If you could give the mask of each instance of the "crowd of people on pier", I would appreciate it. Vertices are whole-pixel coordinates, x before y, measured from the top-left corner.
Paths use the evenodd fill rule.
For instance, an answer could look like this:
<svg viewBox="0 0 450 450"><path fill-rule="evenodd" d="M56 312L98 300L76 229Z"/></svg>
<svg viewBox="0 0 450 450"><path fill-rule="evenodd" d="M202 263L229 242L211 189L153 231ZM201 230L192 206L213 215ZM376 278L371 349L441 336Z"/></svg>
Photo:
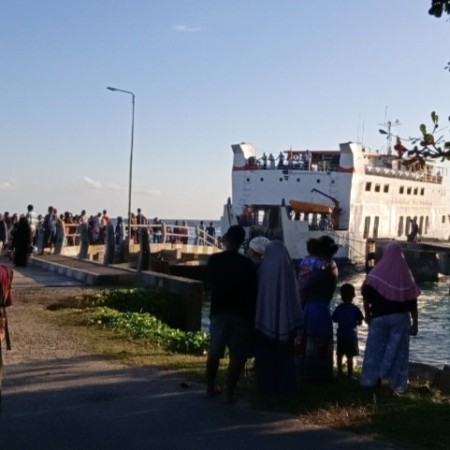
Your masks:
<svg viewBox="0 0 450 450"><path fill-rule="evenodd" d="M220 361L228 348L229 362L226 374L225 401L233 404L235 390L241 374L249 358L253 358L257 392L264 398L290 398L296 391L300 383L325 383L335 378L334 362L336 354L337 376L343 375L344 357L347 367L347 376L354 377L354 357L359 355L357 328L365 321L369 328L359 382L363 387L377 388L385 381L396 395L406 392L408 381L409 347L410 336L418 333L417 299L420 293L398 243L389 243L385 248L383 257L367 276L362 286L363 312L353 302L356 294L354 285L346 283L340 287L341 302L333 312L330 307L338 284L338 270L334 257L339 247L327 234L317 239L310 239L307 244L308 254L296 268L284 244L280 241L259 236L250 241L247 255L238 252L245 239L245 230L237 225L230 227L223 237L224 251L211 256L208 263L208 279L211 289L210 344L206 365L207 397L212 398L222 393L216 381ZM333 322L337 323L336 351L334 347Z"/></svg>
<svg viewBox="0 0 450 450"><path fill-rule="evenodd" d="M79 245L80 237L83 233L82 229L85 228L89 244L103 244L105 241L106 229L111 220L106 210L89 217L84 209L78 215L70 212L58 213L57 207L49 206L45 214L37 214L34 209L34 205L29 204L25 212L9 214L9 212L0 213L0 253L7 252L14 261L15 266L25 266L29 255L36 253L52 252L56 254L60 253L64 245ZM119 220L115 232L120 237L120 225Z"/></svg>
<svg viewBox="0 0 450 450"><path fill-rule="evenodd" d="M95 214L88 215L84 209L78 214L70 212L59 213L55 206L49 206L45 214L36 214L34 206L30 204L23 213L0 213L0 254L7 253L17 266L25 266L30 255L34 253L42 254L47 253L59 254L64 246L77 246L102 245L106 244L108 232L114 242L115 249L120 253L128 234L130 228L130 239L136 244L140 244L141 228L147 228L151 242L157 243L187 244L192 237L197 245L217 245L216 231L212 222L206 224L202 220L195 228L195 237L189 235L190 230L187 221L175 221L173 225L163 224L159 218L147 219L140 208L130 214L130 227L128 227L128 219L120 216L113 220L105 209Z"/></svg>

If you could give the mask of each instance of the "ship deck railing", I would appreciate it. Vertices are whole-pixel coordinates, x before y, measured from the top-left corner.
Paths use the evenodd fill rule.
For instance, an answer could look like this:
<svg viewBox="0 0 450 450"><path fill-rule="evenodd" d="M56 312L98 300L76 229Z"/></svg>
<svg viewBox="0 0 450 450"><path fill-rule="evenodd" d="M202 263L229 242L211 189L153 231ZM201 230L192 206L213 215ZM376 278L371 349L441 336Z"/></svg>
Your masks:
<svg viewBox="0 0 450 450"><path fill-rule="evenodd" d="M195 245L202 246L221 247L220 239L213 235L209 234L203 229L198 226L192 227L193 226L174 225L164 223L156 224L150 223L148 224L132 224L131 228L132 236L136 236L140 229L147 229L150 236L150 242L153 244L181 244L188 245L193 242ZM78 224L65 224L65 242L64 246L78 246L80 241L80 235L78 231ZM125 235L122 239L127 239L129 226L125 224ZM90 245L104 244L101 242L91 242Z"/></svg>
<svg viewBox="0 0 450 450"><path fill-rule="evenodd" d="M372 175L388 177L406 179L419 181L438 184L442 184L442 176L418 171L398 170L392 169L387 167L373 166L374 167L367 166L364 173Z"/></svg>

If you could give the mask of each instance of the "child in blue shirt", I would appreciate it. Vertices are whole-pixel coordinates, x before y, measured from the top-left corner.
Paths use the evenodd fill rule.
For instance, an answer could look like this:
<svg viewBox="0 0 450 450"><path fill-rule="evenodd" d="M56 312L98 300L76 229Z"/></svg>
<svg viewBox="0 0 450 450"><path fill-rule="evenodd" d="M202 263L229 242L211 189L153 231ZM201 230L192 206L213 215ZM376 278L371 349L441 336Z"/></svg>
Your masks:
<svg viewBox="0 0 450 450"><path fill-rule="evenodd" d="M303 308L305 303L303 289L309 277L317 270L322 270L326 262L320 254L321 249L319 240L315 238L310 238L307 242L306 246L308 255L303 258L298 269L298 278L300 297L301 303Z"/></svg>
<svg viewBox="0 0 450 450"><path fill-rule="evenodd" d="M336 308L332 315L332 320L338 324L337 335L337 364L338 374L342 376L342 368L343 356L346 356L348 376L352 378L353 372L353 357L359 355L357 332L357 326L361 325L364 319L362 312L357 306L352 303L355 296L355 289L353 285L346 283L341 286L340 290L342 301Z"/></svg>

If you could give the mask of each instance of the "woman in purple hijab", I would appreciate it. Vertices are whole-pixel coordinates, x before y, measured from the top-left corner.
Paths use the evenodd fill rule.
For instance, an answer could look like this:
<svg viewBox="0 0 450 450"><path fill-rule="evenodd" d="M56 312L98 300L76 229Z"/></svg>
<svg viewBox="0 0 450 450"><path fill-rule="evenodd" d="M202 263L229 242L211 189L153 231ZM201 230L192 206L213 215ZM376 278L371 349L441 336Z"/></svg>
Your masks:
<svg viewBox="0 0 450 450"><path fill-rule="evenodd" d="M294 267L284 243L274 240L265 247L265 254L259 269L258 291L255 324L256 329L255 350L255 371L258 393L265 396L285 396L292 395L296 389L296 374L294 348L294 340L302 332L303 320L298 289Z"/></svg>
<svg viewBox="0 0 450 450"><path fill-rule="evenodd" d="M362 291L366 321L369 326L369 330L360 380L361 385L367 387L376 386L383 379L388 380L394 392L403 393L407 388L409 360L409 347L410 335L416 336L418 329L418 322L417 299L420 293L402 252L400 244L394 242L387 245L384 250L383 256L367 276L362 287Z"/></svg>

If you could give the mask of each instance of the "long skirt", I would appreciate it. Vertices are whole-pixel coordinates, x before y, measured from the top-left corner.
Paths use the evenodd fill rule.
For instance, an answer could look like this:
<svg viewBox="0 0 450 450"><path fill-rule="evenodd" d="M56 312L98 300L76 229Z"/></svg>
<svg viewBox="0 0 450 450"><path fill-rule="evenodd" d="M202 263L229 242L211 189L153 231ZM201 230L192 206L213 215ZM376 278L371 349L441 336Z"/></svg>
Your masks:
<svg viewBox="0 0 450 450"><path fill-rule="evenodd" d="M297 378L294 355L294 346L293 339L286 343L270 340L261 336L257 336L255 340L255 371L257 390L259 394L268 397L287 397L296 393L297 383Z"/></svg>
<svg viewBox="0 0 450 450"><path fill-rule="evenodd" d="M393 391L401 393L407 389L409 361L410 323L410 313L398 313L374 318L370 323L360 380L361 385L366 387L375 386L380 379L388 380Z"/></svg>
<svg viewBox="0 0 450 450"><path fill-rule="evenodd" d="M307 335L304 350L301 367L302 378L305 380L314 381L327 381L332 379L333 375L333 335L325 336Z"/></svg>

